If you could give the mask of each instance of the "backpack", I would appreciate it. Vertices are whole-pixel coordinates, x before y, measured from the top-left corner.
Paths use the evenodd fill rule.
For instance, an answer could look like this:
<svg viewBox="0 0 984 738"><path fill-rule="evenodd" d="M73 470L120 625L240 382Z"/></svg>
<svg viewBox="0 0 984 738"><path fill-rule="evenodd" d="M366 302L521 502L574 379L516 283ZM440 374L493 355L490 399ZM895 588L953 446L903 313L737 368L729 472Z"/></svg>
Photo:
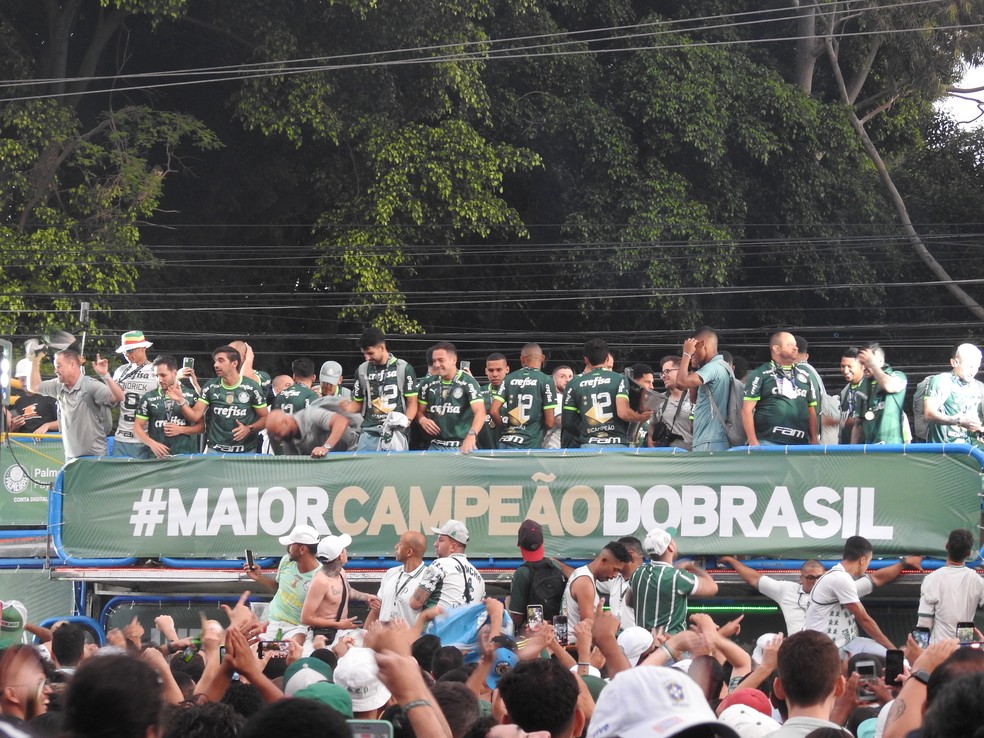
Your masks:
<svg viewBox="0 0 984 738"><path fill-rule="evenodd" d="M727 438L730 447L741 446L747 442L747 438L742 420L742 408L744 400L744 385L736 379L729 365L724 364L730 379L728 397L726 405L727 414L723 419L721 413L709 388L707 392L713 415L721 425Z"/></svg>
<svg viewBox="0 0 984 738"><path fill-rule="evenodd" d="M562 571L548 560L543 560L536 562L526 562L522 565L529 568L531 572L529 595L527 605L540 605L543 609L544 622L551 622L554 616L561 614L561 604L567 581Z"/></svg>

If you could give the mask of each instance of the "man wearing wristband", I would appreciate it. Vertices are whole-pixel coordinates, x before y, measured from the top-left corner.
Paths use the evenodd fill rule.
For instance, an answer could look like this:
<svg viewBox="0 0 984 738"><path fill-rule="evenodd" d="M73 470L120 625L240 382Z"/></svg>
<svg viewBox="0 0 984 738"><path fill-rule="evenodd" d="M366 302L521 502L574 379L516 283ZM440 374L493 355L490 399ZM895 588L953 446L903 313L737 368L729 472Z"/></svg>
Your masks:
<svg viewBox="0 0 984 738"><path fill-rule="evenodd" d="M43 396L54 397L58 402L62 436L66 461L82 456L106 456L108 447L106 438L111 429L110 408L123 400L124 394L121 388L112 378L108 370L108 360L96 355L96 359L91 365L100 380L82 374L82 356L74 350L65 348L54 355L54 363L56 378L42 382L40 376L40 360L45 356L44 352L33 355L29 382L29 390Z"/></svg>
<svg viewBox="0 0 984 738"><path fill-rule="evenodd" d="M356 430L362 422L362 416L332 411L323 406L312 406L291 414L280 410L274 410L269 413L266 422L267 432L271 439L278 442L278 455L322 457L331 451L343 451L355 449L358 436Z"/></svg>

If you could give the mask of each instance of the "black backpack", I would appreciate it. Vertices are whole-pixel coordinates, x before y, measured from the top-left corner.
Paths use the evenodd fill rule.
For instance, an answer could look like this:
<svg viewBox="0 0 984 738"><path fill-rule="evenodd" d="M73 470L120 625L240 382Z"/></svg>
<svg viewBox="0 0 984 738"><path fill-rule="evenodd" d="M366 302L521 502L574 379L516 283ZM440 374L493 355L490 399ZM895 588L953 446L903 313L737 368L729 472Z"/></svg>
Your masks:
<svg viewBox="0 0 984 738"><path fill-rule="evenodd" d="M530 589L527 605L541 605L543 609L544 622L551 622L554 616L561 614L561 604L567 580L562 571L548 560L543 560L536 562L526 562L522 564L531 570Z"/></svg>

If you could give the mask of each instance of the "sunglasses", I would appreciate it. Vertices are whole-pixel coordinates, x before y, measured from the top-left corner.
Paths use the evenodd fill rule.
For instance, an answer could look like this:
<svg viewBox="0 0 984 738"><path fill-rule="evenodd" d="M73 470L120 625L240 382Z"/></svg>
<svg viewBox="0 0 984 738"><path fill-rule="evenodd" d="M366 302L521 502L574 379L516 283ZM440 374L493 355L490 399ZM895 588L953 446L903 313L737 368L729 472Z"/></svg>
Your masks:
<svg viewBox="0 0 984 738"><path fill-rule="evenodd" d="M808 581L816 581L823 575L813 575L801 574L800 577Z"/></svg>

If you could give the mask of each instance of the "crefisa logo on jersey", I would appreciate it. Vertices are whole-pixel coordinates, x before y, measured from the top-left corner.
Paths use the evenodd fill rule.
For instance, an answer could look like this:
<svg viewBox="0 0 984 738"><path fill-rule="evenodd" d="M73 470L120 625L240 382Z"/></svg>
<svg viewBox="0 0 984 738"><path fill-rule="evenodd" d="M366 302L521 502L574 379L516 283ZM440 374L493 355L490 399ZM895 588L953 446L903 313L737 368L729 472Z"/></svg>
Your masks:
<svg viewBox="0 0 984 738"><path fill-rule="evenodd" d="M25 471L17 466L12 466L5 471L3 480L5 488L12 494L19 494L25 491L30 481Z"/></svg>

